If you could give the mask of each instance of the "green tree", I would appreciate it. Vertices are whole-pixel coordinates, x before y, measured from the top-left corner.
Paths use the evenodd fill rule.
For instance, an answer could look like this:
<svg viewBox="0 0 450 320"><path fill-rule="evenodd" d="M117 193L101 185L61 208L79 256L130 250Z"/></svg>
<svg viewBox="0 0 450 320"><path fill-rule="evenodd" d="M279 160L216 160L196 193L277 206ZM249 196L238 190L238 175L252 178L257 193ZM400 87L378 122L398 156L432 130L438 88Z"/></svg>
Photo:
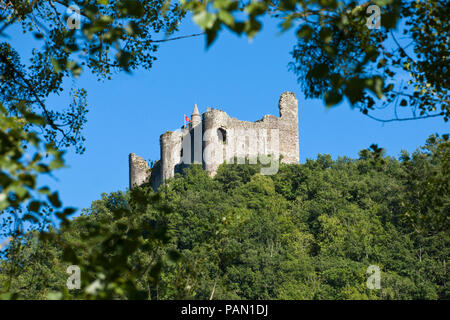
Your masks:
<svg viewBox="0 0 450 320"><path fill-rule="evenodd" d="M292 52L293 60L289 67L297 76L306 98L322 98L327 108L336 105L346 98L354 108L358 108L362 113L376 120L385 122L439 117L448 122L450 114L449 95L448 41L449 25L446 18L449 14L449 9L445 2L432 0L414 1L401 1L383 0L362 2L358 1L276 0L243 1L223 0L200 1L196 0L183 0L183 6L193 12L195 22L206 32L207 46L211 45L223 27L237 34L253 38L262 28L261 18L266 15L278 20L282 32L293 30L298 38ZM387 118L380 118L376 112L389 106L392 114ZM398 76L407 79L398 82ZM376 27L377 15L380 25Z"/></svg>

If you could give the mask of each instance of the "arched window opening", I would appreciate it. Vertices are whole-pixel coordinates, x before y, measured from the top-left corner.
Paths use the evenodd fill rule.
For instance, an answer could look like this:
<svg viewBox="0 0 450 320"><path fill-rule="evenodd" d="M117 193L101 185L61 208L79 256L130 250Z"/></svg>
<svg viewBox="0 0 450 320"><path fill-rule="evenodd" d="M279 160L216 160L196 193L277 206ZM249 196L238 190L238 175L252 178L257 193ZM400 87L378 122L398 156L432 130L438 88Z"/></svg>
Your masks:
<svg viewBox="0 0 450 320"><path fill-rule="evenodd" d="M222 128L218 128L217 132L219 140L220 141L223 143L226 143L227 135L226 130Z"/></svg>

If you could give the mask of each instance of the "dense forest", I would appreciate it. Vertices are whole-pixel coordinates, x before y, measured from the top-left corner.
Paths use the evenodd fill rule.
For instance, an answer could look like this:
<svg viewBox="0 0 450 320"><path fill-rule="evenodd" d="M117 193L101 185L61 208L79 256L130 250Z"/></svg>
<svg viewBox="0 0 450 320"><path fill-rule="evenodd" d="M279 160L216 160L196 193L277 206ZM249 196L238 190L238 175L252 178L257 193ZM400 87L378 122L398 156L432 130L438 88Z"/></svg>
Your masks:
<svg viewBox="0 0 450 320"><path fill-rule="evenodd" d="M213 179L199 165L193 165L161 187L157 194L149 187L104 194L79 216L45 232L29 232L23 239L11 242L6 259L0 260L0 293L11 298L40 299L59 298L190 299L450 299L449 265L450 245L449 221L450 203L450 140L445 136L430 136L424 147L411 154L404 151L398 159L384 155L384 149L374 145L359 152L359 159L341 157L334 161L329 155L319 154L317 158L298 165L281 165L277 175L265 176L259 174L259 165L223 164ZM81 267L82 288L67 290L67 265L77 264ZM366 283L369 276L366 269L371 265L379 266L381 273L381 289L369 289Z"/></svg>

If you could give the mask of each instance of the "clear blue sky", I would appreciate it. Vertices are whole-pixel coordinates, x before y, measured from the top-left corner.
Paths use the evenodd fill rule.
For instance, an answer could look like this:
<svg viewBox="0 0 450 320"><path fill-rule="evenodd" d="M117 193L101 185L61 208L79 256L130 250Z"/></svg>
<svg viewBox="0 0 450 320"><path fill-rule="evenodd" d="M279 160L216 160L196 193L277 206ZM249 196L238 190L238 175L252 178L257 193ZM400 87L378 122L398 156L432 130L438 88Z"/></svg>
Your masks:
<svg viewBox="0 0 450 320"><path fill-rule="evenodd" d="M318 153L332 154L333 159L342 156L357 157L358 151L374 143L386 149L388 154L397 157L402 149L412 152L425 141L430 134L448 132L449 126L440 119L434 119L383 124L367 118L344 103L327 111L320 100L305 100L294 74L288 71L287 65L291 60L290 53L295 43L292 32L279 36L276 23L265 20L263 31L252 42L226 32L222 33L210 49L206 50L204 36L163 43L157 54L158 59L151 70L138 70L131 75L123 74L115 75L111 81L98 82L86 71L76 84L87 89L89 106L88 121L85 132L87 151L80 156L71 151L66 155L67 168L55 173L57 180L45 178L40 181L58 190L65 206L88 207L93 200L99 199L102 192L125 190L128 186L128 154L134 152L146 159L159 160L159 137L164 131L178 129L183 123L183 114L190 115L195 102L203 113L207 106L223 109L232 117L252 121L260 119L266 114L278 114L277 100L283 91L294 91L299 101L300 159L315 158ZM200 31L189 18L185 18L177 35L196 33ZM14 32L14 44L20 49L31 49L29 42ZM63 97L53 97L49 102L54 104L68 101Z"/></svg>

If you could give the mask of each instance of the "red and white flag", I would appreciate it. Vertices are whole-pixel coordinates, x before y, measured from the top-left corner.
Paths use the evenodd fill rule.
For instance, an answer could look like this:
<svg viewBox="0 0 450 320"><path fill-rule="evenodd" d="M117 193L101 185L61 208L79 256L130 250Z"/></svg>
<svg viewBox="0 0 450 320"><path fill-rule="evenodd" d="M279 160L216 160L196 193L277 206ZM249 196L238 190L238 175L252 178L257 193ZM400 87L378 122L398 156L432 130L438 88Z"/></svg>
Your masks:
<svg viewBox="0 0 450 320"><path fill-rule="evenodd" d="M191 123L191 121L185 114L184 116L184 127L186 127L186 121L190 123Z"/></svg>

